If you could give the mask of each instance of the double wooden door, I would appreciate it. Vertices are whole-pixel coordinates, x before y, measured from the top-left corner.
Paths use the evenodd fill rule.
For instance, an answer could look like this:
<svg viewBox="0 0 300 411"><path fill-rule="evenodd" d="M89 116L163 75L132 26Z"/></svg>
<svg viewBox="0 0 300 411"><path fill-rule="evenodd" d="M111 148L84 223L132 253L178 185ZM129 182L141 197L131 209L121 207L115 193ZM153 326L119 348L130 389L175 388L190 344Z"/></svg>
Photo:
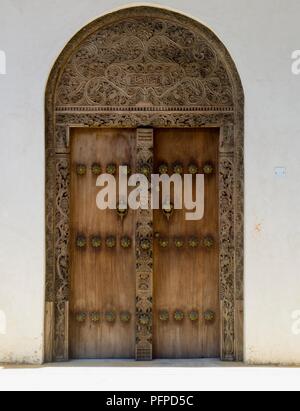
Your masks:
<svg viewBox="0 0 300 411"><path fill-rule="evenodd" d="M70 337L69 345L71 358L136 358L137 331L139 319L136 308L137 301L136 256L138 247L136 235L137 222L136 211L129 209L125 213L120 206L121 199L117 199L117 210L100 210L97 206L96 199L100 189L96 184L100 174L105 173L115 177L118 186L119 166L127 166L128 175L141 171L137 158L137 129L95 129L77 128L71 130L71 157L72 161L71 184L71 258ZM218 163L219 129L153 129L153 157L151 174L204 174L204 217L198 221L186 221L186 209L174 209L174 193L169 198L169 209L161 201L159 210L154 210L151 224L153 248L152 259L153 277L151 325L153 358L199 358L220 357L219 275ZM193 198L195 194L196 176L193 176Z"/></svg>

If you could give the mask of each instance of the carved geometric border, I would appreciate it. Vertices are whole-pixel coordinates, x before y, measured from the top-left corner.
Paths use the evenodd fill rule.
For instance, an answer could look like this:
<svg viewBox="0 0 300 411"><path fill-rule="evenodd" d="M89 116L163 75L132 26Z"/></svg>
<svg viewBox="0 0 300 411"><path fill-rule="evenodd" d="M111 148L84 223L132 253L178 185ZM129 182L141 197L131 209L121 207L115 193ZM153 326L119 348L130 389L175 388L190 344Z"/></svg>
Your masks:
<svg viewBox="0 0 300 411"><path fill-rule="evenodd" d="M219 178L220 208L220 296L221 318L221 359L226 360L243 360L243 279L244 261L243 257L244 185L244 99L242 86L235 66L229 54L223 45L211 31L197 22L175 13L154 8L134 7L104 17L92 23L74 37L60 56L50 76L46 94L46 250L47 260L46 283L45 352L45 362L68 360L68 312L69 290L69 243L70 171L69 130L73 127L138 128L146 126L157 128L191 128L214 127L220 128L220 168ZM224 65L231 80L234 108L199 107L141 108L129 107L115 108L107 110L100 107L89 108L55 107L57 84L72 50L93 32L119 19L142 14L146 13L187 24L202 35L218 54Z"/></svg>

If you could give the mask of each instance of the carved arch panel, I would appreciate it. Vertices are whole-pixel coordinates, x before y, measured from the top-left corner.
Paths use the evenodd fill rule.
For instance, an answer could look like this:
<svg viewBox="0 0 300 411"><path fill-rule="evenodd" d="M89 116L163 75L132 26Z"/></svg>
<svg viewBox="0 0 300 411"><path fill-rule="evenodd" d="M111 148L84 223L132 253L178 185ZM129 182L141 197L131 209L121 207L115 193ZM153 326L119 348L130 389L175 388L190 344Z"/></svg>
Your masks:
<svg viewBox="0 0 300 411"><path fill-rule="evenodd" d="M146 126L157 128L219 127L221 131L219 184L220 188L220 270L221 342L222 360L241 360L243 356L243 219L244 173L243 169L244 107L243 89L235 66L227 50L211 31L196 21L176 13L151 7L134 7L104 16L81 30L68 44L57 61L50 75L46 95L46 249L47 257L45 335L45 362L68 360L69 245L70 171L69 131L71 127L141 128ZM151 341L151 327L147 330L137 327L137 340ZM145 306L141 303L136 310L151 312L151 297ZM136 359L151 359L151 354L143 353Z"/></svg>

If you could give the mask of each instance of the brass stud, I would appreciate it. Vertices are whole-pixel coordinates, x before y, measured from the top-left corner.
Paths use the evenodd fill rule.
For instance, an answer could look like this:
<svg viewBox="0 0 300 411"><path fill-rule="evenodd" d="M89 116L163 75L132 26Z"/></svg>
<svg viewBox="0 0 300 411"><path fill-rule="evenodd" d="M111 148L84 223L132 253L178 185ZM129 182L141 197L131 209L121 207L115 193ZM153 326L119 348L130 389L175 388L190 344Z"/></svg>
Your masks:
<svg viewBox="0 0 300 411"><path fill-rule="evenodd" d="M85 322L87 318L87 314L82 312L78 313L76 313L75 316L76 321L79 323L83 323Z"/></svg>
<svg viewBox="0 0 300 411"><path fill-rule="evenodd" d="M131 313L127 311L124 311L120 313L120 318L121 322L125 323L129 323L131 320Z"/></svg>
<svg viewBox="0 0 300 411"><path fill-rule="evenodd" d="M109 236L106 240L106 245L108 248L112 248L111 249L116 247L116 237L112 236Z"/></svg>
<svg viewBox="0 0 300 411"><path fill-rule="evenodd" d="M195 310L194 310L189 313L189 317L192 322L195 322L199 320L199 312Z"/></svg>
<svg viewBox="0 0 300 411"><path fill-rule="evenodd" d="M204 319L206 322L210 322L210 323L214 321L215 319L215 313L211 310L209 310L205 312L204 315Z"/></svg>
<svg viewBox="0 0 300 411"><path fill-rule="evenodd" d="M144 251L149 251L151 248L151 241L148 239L142 239L140 243L141 249Z"/></svg>
<svg viewBox="0 0 300 411"><path fill-rule="evenodd" d="M101 314L98 312L93 312L91 313L90 314L90 318L92 323L96 323L100 322L101 318Z"/></svg>
<svg viewBox="0 0 300 411"><path fill-rule="evenodd" d="M150 324L150 316L147 314L141 314L139 317L139 323L144 326L146 326Z"/></svg>
<svg viewBox="0 0 300 411"><path fill-rule="evenodd" d="M86 175L87 171L87 169L86 165L80 164L79 163L76 167L76 172L78 176L82 176Z"/></svg>
<svg viewBox="0 0 300 411"><path fill-rule="evenodd" d="M121 243L120 243L122 248L126 249L130 248L132 243L131 239L127 236L121 238Z"/></svg>
<svg viewBox="0 0 300 411"><path fill-rule="evenodd" d="M197 165L195 164L190 164L188 170L189 170L189 174L196 175L198 173L199 169Z"/></svg>
<svg viewBox="0 0 300 411"><path fill-rule="evenodd" d="M97 236L93 236L91 240L91 244L94 249L97 249L101 247L102 243L101 237Z"/></svg>
<svg viewBox="0 0 300 411"><path fill-rule="evenodd" d="M161 248L167 248L169 245L169 241L170 240L166 239L161 238L159 241L159 244Z"/></svg>
<svg viewBox="0 0 300 411"><path fill-rule="evenodd" d="M116 313L113 311L107 311L105 314L105 320L109 323L114 323L116 320Z"/></svg>
<svg viewBox="0 0 300 411"><path fill-rule="evenodd" d="M184 168L182 164L180 163L175 163L173 166L173 170L175 174L179 174L182 175L184 171Z"/></svg>
<svg viewBox="0 0 300 411"><path fill-rule="evenodd" d="M91 168L92 172L93 175L98 176L102 173L102 168L100 164L94 163Z"/></svg>
<svg viewBox="0 0 300 411"><path fill-rule="evenodd" d="M82 249L86 247L87 243L86 237L82 235L81 235L77 237L76 241L76 245L77 247Z"/></svg>
<svg viewBox="0 0 300 411"><path fill-rule="evenodd" d="M184 240L180 238L176 238L174 241L175 247L179 249L184 247Z"/></svg>
<svg viewBox="0 0 300 411"><path fill-rule="evenodd" d="M169 320L169 312L166 310L161 310L159 313L159 319L164 322L170 321Z"/></svg>
<svg viewBox="0 0 300 411"><path fill-rule="evenodd" d="M149 164L145 163L143 164L139 167L139 169L140 173L146 176L147 177L149 177L151 174L151 168Z"/></svg>
<svg viewBox="0 0 300 411"><path fill-rule="evenodd" d="M117 167L116 164L110 164L108 165L107 165L106 169L106 173L111 175L115 175L117 171Z"/></svg>
<svg viewBox="0 0 300 411"><path fill-rule="evenodd" d="M203 171L205 175L209 175L213 174L214 170L214 168L212 164L208 163L204 165L203 170Z"/></svg>
<svg viewBox="0 0 300 411"><path fill-rule="evenodd" d="M159 166L159 171L160 175L164 175L169 173L169 168L168 164L164 163Z"/></svg>
<svg viewBox="0 0 300 411"><path fill-rule="evenodd" d="M199 245L199 241L197 237L191 237L188 242L189 247L192 248L197 248Z"/></svg>
<svg viewBox="0 0 300 411"><path fill-rule="evenodd" d="M210 236L208 236L204 238L203 241L203 246L208 249L211 249L214 245L214 239Z"/></svg>
<svg viewBox="0 0 300 411"><path fill-rule="evenodd" d="M184 312L180 310L176 310L174 314L174 317L175 321L181 322L182 320L183 322L184 316Z"/></svg>

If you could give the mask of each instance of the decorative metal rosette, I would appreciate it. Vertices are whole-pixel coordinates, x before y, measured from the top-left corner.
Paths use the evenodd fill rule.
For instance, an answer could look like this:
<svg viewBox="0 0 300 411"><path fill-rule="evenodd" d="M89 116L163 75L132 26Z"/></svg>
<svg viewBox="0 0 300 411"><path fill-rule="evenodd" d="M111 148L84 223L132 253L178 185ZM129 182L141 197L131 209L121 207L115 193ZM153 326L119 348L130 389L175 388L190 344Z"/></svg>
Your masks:
<svg viewBox="0 0 300 411"><path fill-rule="evenodd" d="M101 314L98 312L94 312L90 313L90 318L92 323L97 323L101 321Z"/></svg>
<svg viewBox="0 0 300 411"><path fill-rule="evenodd" d="M168 164L164 163L160 165L159 168L159 174L161 175L165 175L169 173L169 168Z"/></svg>
<svg viewBox="0 0 300 411"><path fill-rule="evenodd" d="M87 245L87 240L85 236L83 235L79 235L78 237L77 235L76 242L76 246L81 249L85 248Z"/></svg>
<svg viewBox="0 0 300 411"><path fill-rule="evenodd" d="M190 239L189 237L188 243L189 247L193 249L197 248L200 244L200 242L198 238L196 237L191 237Z"/></svg>
<svg viewBox="0 0 300 411"><path fill-rule="evenodd" d="M181 238L175 238L174 241L175 247L179 249L183 248L185 243L183 239Z"/></svg>
<svg viewBox="0 0 300 411"><path fill-rule="evenodd" d="M80 313L76 313L75 316L75 320L79 323L84 323L87 319L87 314L83 312L78 312Z"/></svg>
<svg viewBox="0 0 300 411"><path fill-rule="evenodd" d="M105 320L109 323L114 323L116 320L116 313L113 311L107 311L105 314Z"/></svg>
<svg viewBox="0 0 300 411"><path fill-rule="evenodd" d="M120 241L121 246L123 249L127 249L131 247L132 242L130 238L131 237L125 236L121 238L121 243Z"/></svg>
<svg viewBox="0 0 300 411"><path fill-rule="evenodd" d="M159 319L163 322L165 322L169 321L169 312L166 310L161 310L159 313Z"/></svg>
<svg viewBox="0 0 300 411"><path fill-rule="evenodd" d="M78 164L76 167L76 172L78 176L82 176L86 175L87 171L87 169L86 165L82 164Z"/></svg>
<svg viewBox="0 0 300 411"><path fill-rule="evenodd" d="M120 313L120 319L122 323L128 323L130 322L132 317L130 312L126 311L124 311Z"/></svg>
<svg viewBox="0 0 300 411"><path fill-rule="evenodd" d="M106 246L111 249L116 247L117 244L116 237L112 236L110 236L106 238Z"/></svg>
<svg viewBox="0 0 300 411"><path fill-rule="evenodd" d="M177 321L180 322L184 320L184 312L180 310L176 310L174 314L174 318L176 322Z"/></svg>
<svg viewBox="0 0 300 411"><path fill-rule="evenodd" d="M101 237L99 236L93 236L91 239L91 246L95 249L99 249L101 247L102 243Z"/></svg>
<svg viewBox="0 0 300 411"><path fill-rule="evenodd" d="M108 165L107 165L106 169L106 173L110 175L115 175L117 171L117 165L115 164L110 164Z"/></svg>
<svg viewBox="0 0 300 411"><path fill-rule="evenodd" d="M189 313L189 317L192 322L195 322L199 320L199 312L195 310L193 310Z"/></svg>
<svg viewBox="0 0 300 411"><path fill-rule="evenodd" d="M96 163L94 163L91 168L92 174L96 176L100 176L98 175L102 174L102 168L100 164Z"/></svg>
<svg viewBox="0 0 300 411"><path fill-rule="evenodd" d="M203 170L203 171L205 175L209 175L213 174L214 170L214 168L212 164L210 163L208 163L204 165Z"/></svg>

